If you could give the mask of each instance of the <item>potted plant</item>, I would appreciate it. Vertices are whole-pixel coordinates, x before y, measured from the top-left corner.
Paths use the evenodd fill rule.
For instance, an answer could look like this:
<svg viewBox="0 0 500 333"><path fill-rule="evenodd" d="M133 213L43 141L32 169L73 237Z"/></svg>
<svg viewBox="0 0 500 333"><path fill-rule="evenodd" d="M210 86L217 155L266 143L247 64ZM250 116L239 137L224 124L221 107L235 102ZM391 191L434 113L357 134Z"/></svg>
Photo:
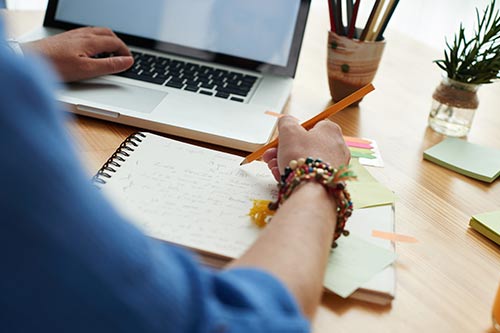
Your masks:
<svg viewBox="0 0 500 333"><path fill-rule="evenodd" d="M477 93L478 88L483 84L489 84L500 77L500 13L495 7L495 0L492 1L481 14L476 7L477 26L473 34L469 39L466 35L465 28L460 24L459 32L455 35L452 45L446 41L446 48L444 52L444 58L434 62L447 73L434 92L432 106L429 118L429 126L436 131L449 136L465 136L469 132L475 112L479 104Z"/></svg>

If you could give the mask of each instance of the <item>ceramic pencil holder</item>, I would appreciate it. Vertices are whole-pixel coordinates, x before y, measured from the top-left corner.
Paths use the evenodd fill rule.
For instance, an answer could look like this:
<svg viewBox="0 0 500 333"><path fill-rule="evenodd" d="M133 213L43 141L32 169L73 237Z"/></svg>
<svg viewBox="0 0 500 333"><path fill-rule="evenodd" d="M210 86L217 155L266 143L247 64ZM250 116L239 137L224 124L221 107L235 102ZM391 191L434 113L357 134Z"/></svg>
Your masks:
<svg viewBox="0 0 500 333"><path fill-rule="evenodd" d="M385 39L378 41L362 41L338 35L332 31L328 31L327 71L328 75L330 92L333 101L336 102L351 94L360 88L373 81L379 65L386 44ZM360 104L358 100L354 105Z"/></svg>

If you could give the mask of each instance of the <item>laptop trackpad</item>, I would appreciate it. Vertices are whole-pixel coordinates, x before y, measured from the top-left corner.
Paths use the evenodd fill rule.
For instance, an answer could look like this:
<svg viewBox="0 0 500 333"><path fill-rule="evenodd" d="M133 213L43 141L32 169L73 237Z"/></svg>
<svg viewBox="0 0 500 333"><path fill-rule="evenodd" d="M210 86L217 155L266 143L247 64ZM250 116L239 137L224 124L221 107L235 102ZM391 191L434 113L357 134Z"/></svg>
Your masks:
<svg viewBox="0 0 500 333"><path fill-rule="evenodd" d="M98 79L68 84L68 89L64 94L70 97L101 104L146 113L151 113L164 98L168 93L159 91L121 83L117 85L115 82L102 79Z"/></svg>

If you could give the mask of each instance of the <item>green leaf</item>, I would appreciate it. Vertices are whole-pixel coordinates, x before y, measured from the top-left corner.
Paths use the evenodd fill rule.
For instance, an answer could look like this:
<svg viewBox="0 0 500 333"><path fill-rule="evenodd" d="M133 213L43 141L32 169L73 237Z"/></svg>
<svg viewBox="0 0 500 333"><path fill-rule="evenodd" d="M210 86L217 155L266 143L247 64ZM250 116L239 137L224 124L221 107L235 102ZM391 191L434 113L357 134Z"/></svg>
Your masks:
<svg viewBox="0 0 500 333"><path fill-rule="evenodd" d="M444 52L444 59L434 61L438 67L446 71L449 77L463 82L472 83L490 83L499 78L500 78L500 11L496 9L496 0L491 0L490 4L481 13L477 7L475 11L476 16L477 26L472 37L468 39L463 24L460 24L458 31L455 35L451 44L445 39L446 48Z"/></svg>

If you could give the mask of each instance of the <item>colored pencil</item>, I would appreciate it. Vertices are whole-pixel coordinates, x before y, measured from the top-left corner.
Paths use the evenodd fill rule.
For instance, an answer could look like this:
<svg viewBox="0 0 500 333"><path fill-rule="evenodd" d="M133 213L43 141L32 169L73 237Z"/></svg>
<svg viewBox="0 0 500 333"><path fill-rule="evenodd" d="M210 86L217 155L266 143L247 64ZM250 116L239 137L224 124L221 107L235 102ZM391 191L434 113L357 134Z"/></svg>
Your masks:
<svg viewBox="0 0 500 333"><path fill-rule="evenodd" d="M399 2L399 0L391 0L390 4L388 5L388 9L385 14L383 18L380 26L376 34L376 39L374 40L381 40L389 22Z"/></svg>
<svg viewBox="0 0 500 333"><path fill-rule="evenodd" d="M339 21L339 18L337 6L337 1L341 1L339 0L330 0L332 4L332 8L335 22L336 33L340 35L342 35L341 25Z"/></svg>
<svg viewBox="0 0 500 333"><path fill-rule="evenodd" d="M386 0L381 0L374 17L368 30L368 32L365 40L369 41L373 41L376 39L375 30L377 25L379 21L380 16L385 6Z"/></svg>
<svg viewBox="0 0 500 333"><path fill-rule="evenodd" d="M371 12L364 29L360 37L360 40L363 41L365 40L368 33L368 30L373 20L378 7L379 7L381 0L376 0Z"/></svg>
<svg viewBox="0 0 500 333"><path fill-rule="evenodd" d="M346 7L347 19L346 26L350 26L350 23L352 19L354 8L354 0L346 0Z"/></svg>
<svg viewBox="0 0 500 333"><path fill-rule="evenodd" d="M348 38L352 38L351 39L355 37L356 26L356 22L358 13L359 7L361 0L357 0L354 6L353 12L351 17L349 21Z"/></svg>
<svg viewBox="0 0 500 333"><path fill-rule="evenodd" d="M322 112L312 118L301 124L306 130L313 128L319 121L323 120L336 113L344 109L355 102L359 100L369 93L375 89L372 84L368 84L355 92L329 107ZM249 155L242 161L240 165L243 165L251 162L259 158L270 148L277 147L279 141L277 137L276 139L270 142Z"/></svg>
<svg viewBox="0 0 500 333"><path fill-rule="evenodd" d="M334 0L335 8L336 19L337 25L337 34L340 35L344 36L345 34L345 30L343 22L342 11L342 1L344 0Z"/></svg>
<svg viewBox="0 0 500 333"><path fill-rule="evenodd" d="M337 33L336 26L334 15L334 11L332 5L332 0L327 0L328 2L329 11L330 23L330 27L331 31Z"/></svg>

